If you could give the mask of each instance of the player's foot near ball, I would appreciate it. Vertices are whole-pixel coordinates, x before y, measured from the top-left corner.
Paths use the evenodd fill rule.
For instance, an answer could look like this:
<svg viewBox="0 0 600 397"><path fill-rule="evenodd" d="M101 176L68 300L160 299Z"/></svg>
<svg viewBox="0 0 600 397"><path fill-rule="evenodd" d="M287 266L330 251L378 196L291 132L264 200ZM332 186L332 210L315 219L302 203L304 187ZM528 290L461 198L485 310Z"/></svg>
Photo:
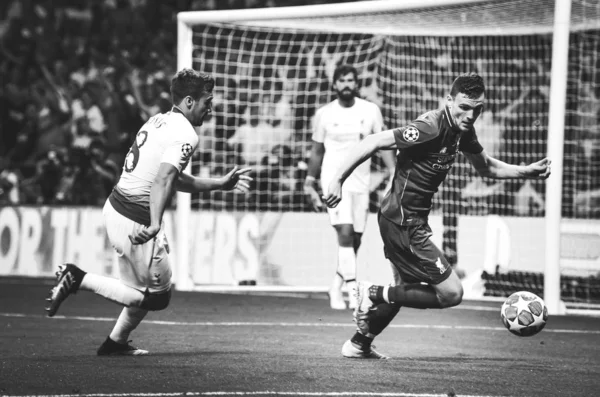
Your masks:
<svg viewBox="0 0 600 397"><path fill-rule="evenodd" d="M390 358L378 352L374 348L374 346L370 346L366 348L360 348L352 343L351 340L347 340L342 347L342 355L347 358L368 359L381 359L386 360Z"/></svg>
<svg viewBox="0 0 600 397"><path fill-rule="evenodd" d="M334 290L332 289L328 291L328 295L330 303L330 307L335 310L344 310L347 308L345 300L343 299L343 295L341 290Z"/></svg>

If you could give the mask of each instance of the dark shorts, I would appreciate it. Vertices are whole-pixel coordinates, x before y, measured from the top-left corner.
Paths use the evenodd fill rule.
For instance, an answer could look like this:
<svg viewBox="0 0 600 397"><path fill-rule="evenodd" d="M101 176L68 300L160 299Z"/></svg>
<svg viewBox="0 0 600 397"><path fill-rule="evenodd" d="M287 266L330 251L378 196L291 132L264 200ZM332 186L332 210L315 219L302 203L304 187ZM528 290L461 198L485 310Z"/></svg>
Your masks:
<svg viewBox="0 0 600 397"><path fill-rule="evenodd" d="M385 256L397 270L404 283L415 283L422 282L430 284L439 284L448 278L452 272L452 268L439 248L431 241L432 231L428 224L409 226L400 226L396 224L379 214L378 219L380 232L384 245L384 252Z"/></svg>

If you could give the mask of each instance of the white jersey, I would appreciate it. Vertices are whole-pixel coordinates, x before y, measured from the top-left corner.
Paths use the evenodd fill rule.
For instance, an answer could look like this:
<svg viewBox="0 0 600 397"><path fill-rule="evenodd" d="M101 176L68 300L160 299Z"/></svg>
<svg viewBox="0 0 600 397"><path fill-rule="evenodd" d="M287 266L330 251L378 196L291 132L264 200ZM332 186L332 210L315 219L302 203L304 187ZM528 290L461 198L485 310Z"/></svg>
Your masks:
<svg viewBox="0 0 600 397"><path fill-rule="evenodd" d="M351 148L368 135L382 131L383 123L381 112L376 104L356 97L353 107L342 107L337 99L319 109L316 113L313 125L313 141L324 143L325 151L321 171L321 182L323 191L326 195L328 187L337 169L345 159ZM369 193L371 159L369 159L356 168L346 180L343 186L344 191L363 193Z"/></svg>
<svg viewBox="0 0 600 397"><path fill-rule="evenodd" d="M123 215L139 223L149 225L150 221L149 200L151 188L162 162L173 165L180 172L186 167L198 144L198 137L193 127L183 114L176 110L153 116L145 123L137 134L135 140L126 157L121 176L109 199L116 210Z"/></svg>

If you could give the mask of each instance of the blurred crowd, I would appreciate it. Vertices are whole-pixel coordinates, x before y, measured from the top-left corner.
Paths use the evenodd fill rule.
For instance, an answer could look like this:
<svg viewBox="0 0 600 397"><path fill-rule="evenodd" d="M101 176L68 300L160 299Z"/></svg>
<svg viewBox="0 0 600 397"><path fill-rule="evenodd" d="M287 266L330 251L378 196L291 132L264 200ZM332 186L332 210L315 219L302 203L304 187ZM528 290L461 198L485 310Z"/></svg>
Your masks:
<svg viewBox="0 0 600 397"><path fill-rule="evenodd" d="M375 37L368 35L321 34L293 31L278 34L249 26L243 33L226 26L208 26L195 31L194 66L212 74L217 78L213 115L199 131L200 145L193 159L192 173L217 177L234 165L251 166L256 183L249 196L226 192L214 192L192 197L196 208L254 210L309 210L302 191L311 138L311 121L317 108L333 99L330 75L339 62L353 63L360 70L361 96L380 105L387 127L402 126L424 111L439 107L454 76L465 71L476 71L487 77L488 107L476 126L484 147L495 156L510 163L528 163L546 156L551 43L548 37L489 37L485 47L479 38ZM103 0L14 0L0 2L0 133L0 204L101 205L118 179L125 156L136 132L149 116L170 109L169 83L177 63L176 13L180 11L267 7L326 3L322 0ZM597 60L600 32L574 34L570 68L565 137L565 181L563 205L565 216L600 217L600 74ZM492 182L477 177L462 158L436 202L436 208L465 213L540 216L544 208L544 184L536 182ZM375 159L372 206L375 210L387 184L380 176L381 162Z"/></svg>
<svg viewBox="0 0 600 397"><path fill-rule="evenodd" d="M298 0L275 1L271 0L167 0L158 2L142 0L14 0L0 2L0 92L0 204L47 204L101 205L118 179L125 155L134 135L149 116L170 109L169 79L176 70L176 14L180 11L316 4L324 1ZM231 161L226 168L238 159L222 158Z"/></svg>
<svg viewBox="0 0 600 397"><path fill-rule="evenodd" d="M9 1L1 3L2 26L0 30L1 72L3 79L0 87L1 129L0 156L2 160L2 198L12 203L98 205L103 203L117 179L131 139L148 116L170 108L169 79L175 64L175 32L169 27L176 9L167 1L151 7L137 1Z"/></svg>

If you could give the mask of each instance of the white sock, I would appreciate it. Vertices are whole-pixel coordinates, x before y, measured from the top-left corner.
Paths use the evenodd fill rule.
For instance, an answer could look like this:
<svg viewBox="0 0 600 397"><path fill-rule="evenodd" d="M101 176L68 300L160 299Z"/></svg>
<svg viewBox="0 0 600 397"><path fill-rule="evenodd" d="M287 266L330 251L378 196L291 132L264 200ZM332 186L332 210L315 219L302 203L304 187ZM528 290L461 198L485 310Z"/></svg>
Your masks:
<svg viewBox="0 0 600 397"><path fill-rule="evenodd" d="M149 311L133 307L124 307L110 335L110 338L117 343L127 343L130 334L140 323Z"/></svg>
<svg viewBox="0 0 600 397"><path fill-rule="evenodd" d="M337 271L343 278L346 282L356 280L356 255L353 247L338 247L338 266Z"/></svg>
<svg viewBox="0 0 600 397"><path fill-rule="evenodd" d="M355 297L357 283L354 279L354 281L351 281L347 282L347 285L349 298L351 301L356 298Z"/></svg>
<svg viewBox="0 0 600 397"><path fill-rule="evenodd" d="M388 285L387 285L383 287L382 295L383 293L383 299L386 301L384 302L390 303L388 294L390 286Z"/></svg>
<svg viewBox="0 0 600 397"><path fill-rule="evenodd" d="M125 306L130 306L139 307L144 298L143 292L127 286L121 283L118 279L97 275L98 274L87 273L82 280L80 287L81 289L91 291L110 300Z"/></svg>
<svg viewBox="0 0 600 397"><path fill-rule="evenodd" d="M336 273L334 276L333 281L331 287L331 291L341 291L342 286L344 282L342 275L337 272Z"/></svg>

